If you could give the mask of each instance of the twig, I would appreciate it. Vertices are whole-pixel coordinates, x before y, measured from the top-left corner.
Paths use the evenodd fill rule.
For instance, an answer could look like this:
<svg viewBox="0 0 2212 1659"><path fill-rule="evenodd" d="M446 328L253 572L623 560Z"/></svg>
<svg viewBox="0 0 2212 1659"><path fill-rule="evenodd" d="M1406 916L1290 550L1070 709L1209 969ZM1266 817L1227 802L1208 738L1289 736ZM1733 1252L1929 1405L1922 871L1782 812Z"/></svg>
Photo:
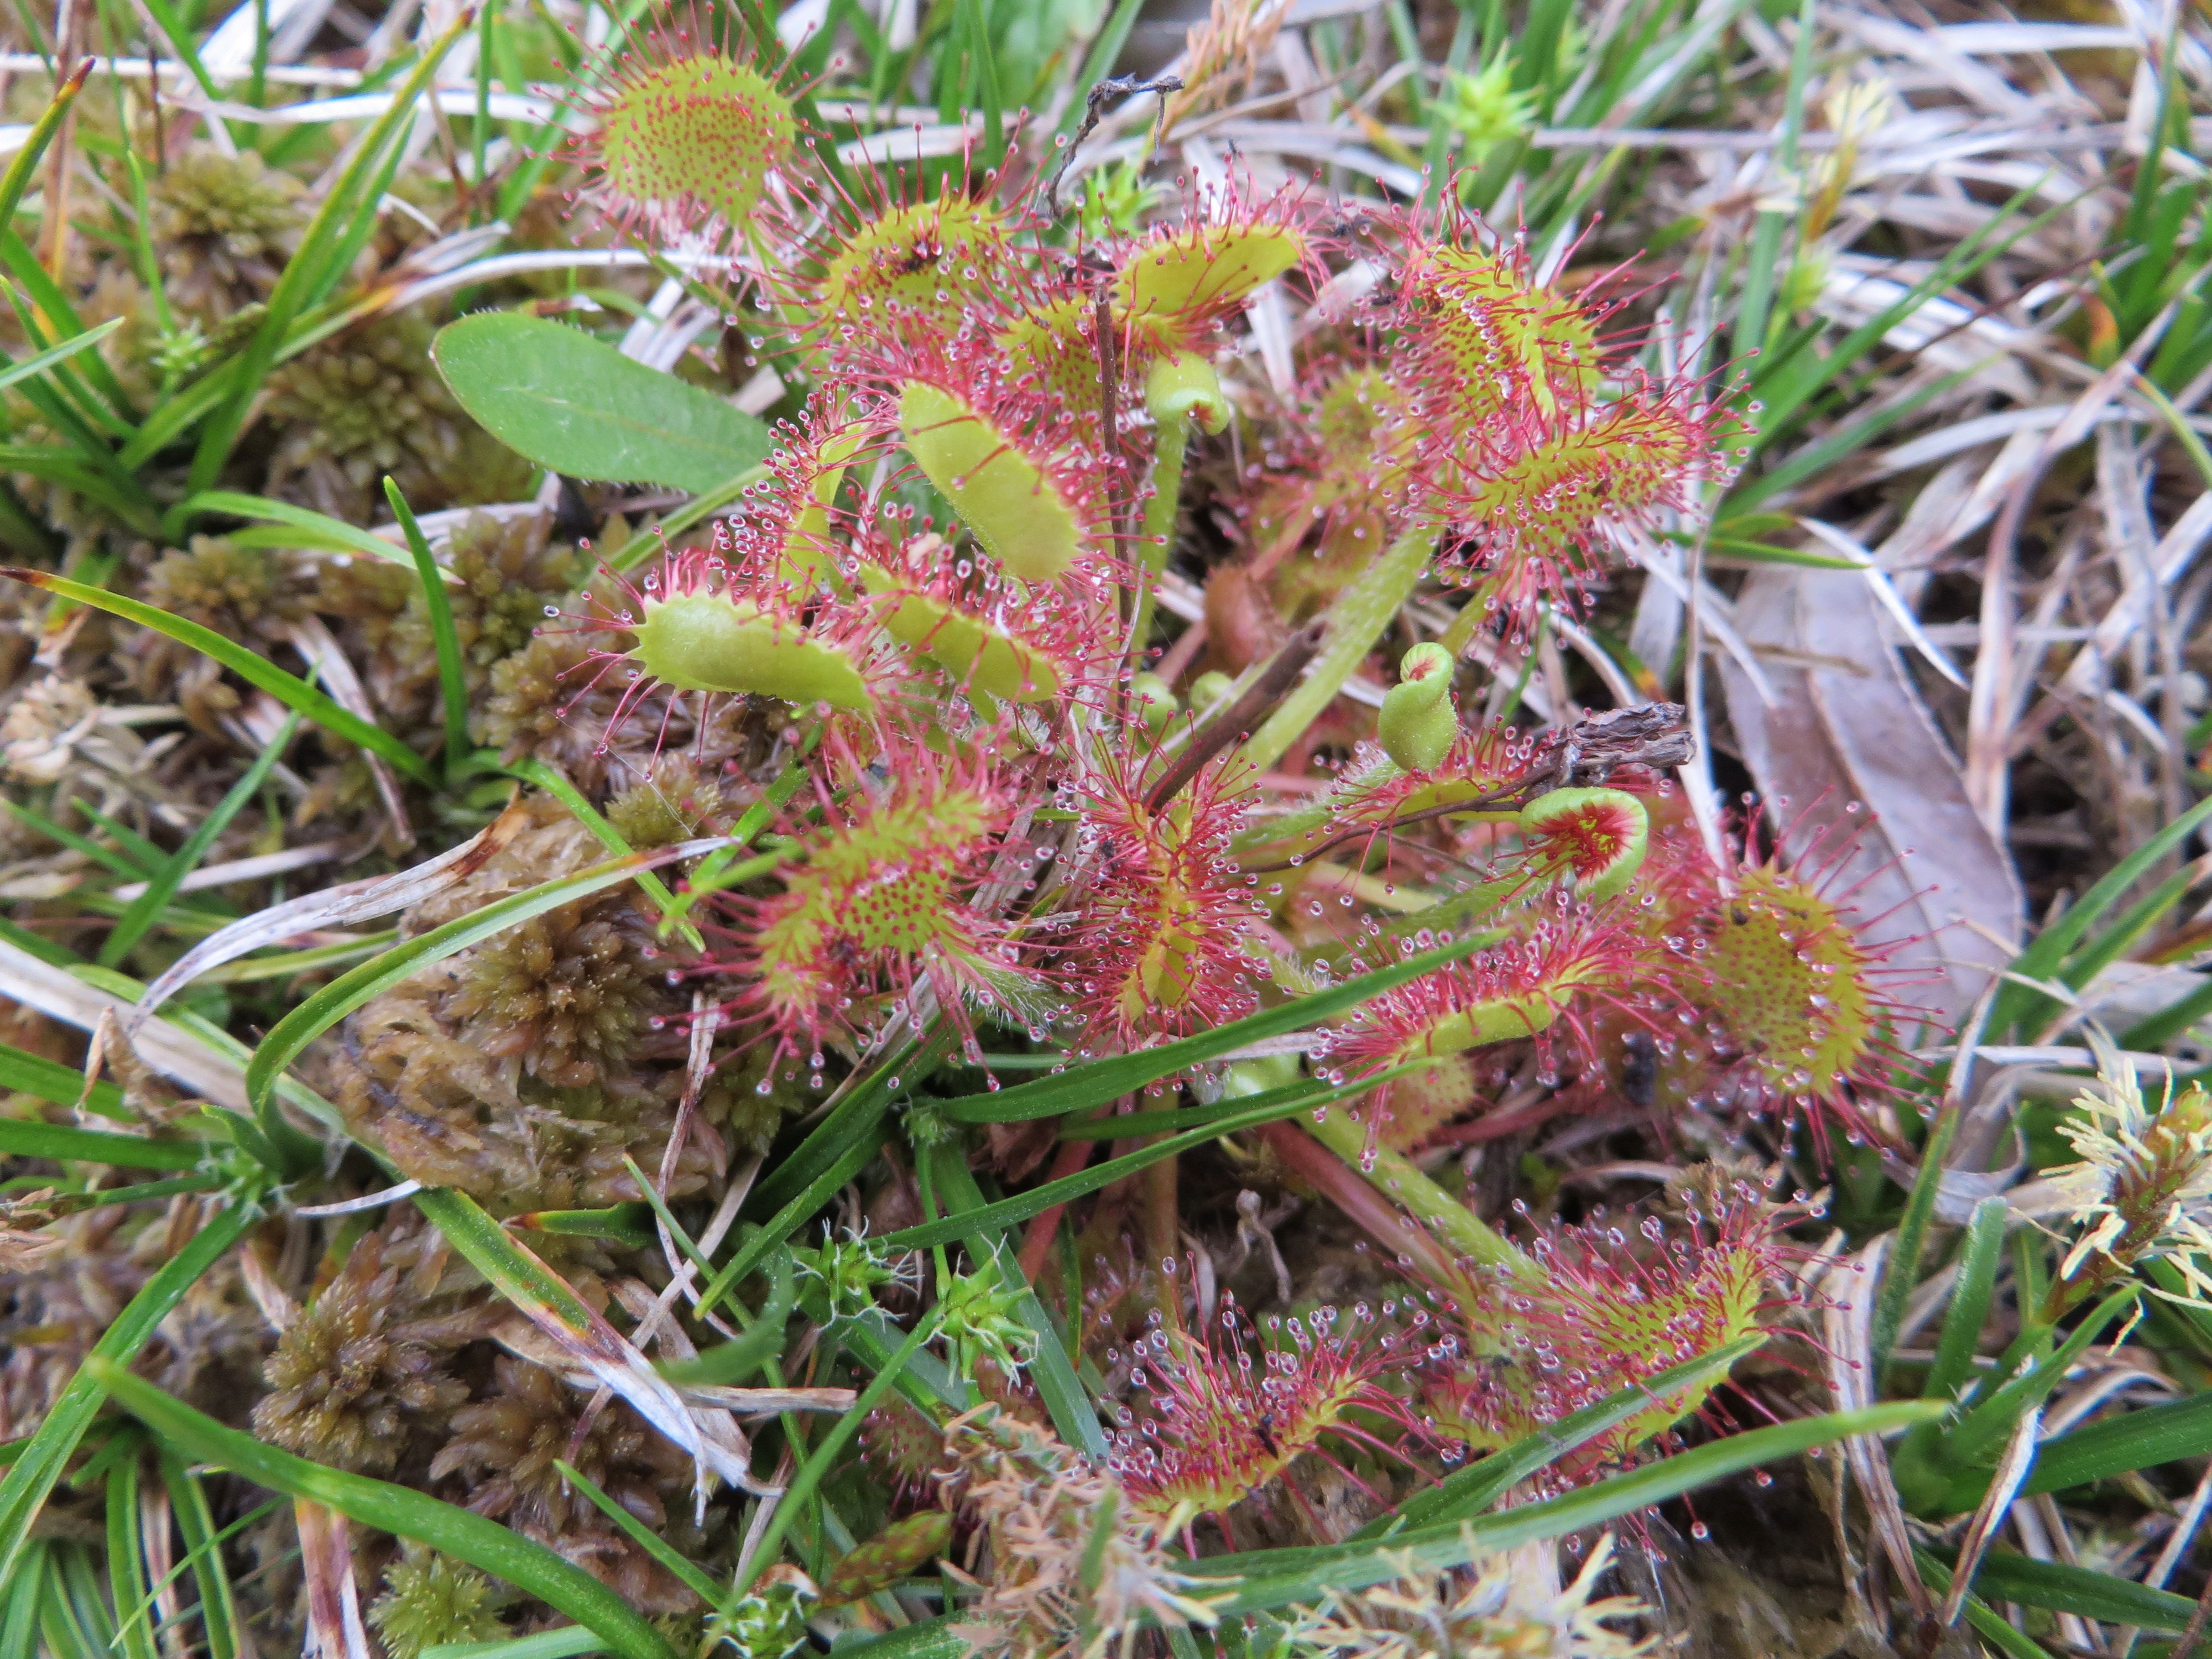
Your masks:
<svg viewBox="0 0 2212 1659"><path fill-rule="evenodd" d="M1160 120L1164 121L1166 94L1182 89L1184 83L1180 76L1167 74L1149 79L1131 76L1109 77L1093 85L1087 93L1085 115L1076 133L1065 147L1047 191L1048 217L1056 219L1063 210L1059 201L1059 187L1081 143L1094 131L1103 117L1106 104L1115 98L1154 93L1161 94Z"/></svg>
<svg viewBox="0 0 2212 1659"><path fill-rule="evenodd" d="M1146 803L1148 811L1157 812L1197 775L1207 762L1226 746L1248 736L1285 694L1321 650L1327 635L1325 619L1311 623L1286 641L1243 694L1196 730L1183 751L1149 792Z"/></svg>

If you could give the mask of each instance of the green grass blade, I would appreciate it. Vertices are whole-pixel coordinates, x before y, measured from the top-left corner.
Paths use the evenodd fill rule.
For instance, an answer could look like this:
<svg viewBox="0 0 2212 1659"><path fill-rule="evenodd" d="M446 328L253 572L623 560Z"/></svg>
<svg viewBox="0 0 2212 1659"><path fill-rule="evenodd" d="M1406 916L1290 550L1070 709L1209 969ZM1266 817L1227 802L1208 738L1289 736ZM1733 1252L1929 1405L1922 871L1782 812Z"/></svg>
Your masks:
<svg viewBox="0 0 2212 1659"><path fill-rule="evenodd" d="M0 1659L37 1659L41 1600L49 1570L48 1547L44 1540L35 1540L19 1559L16 1572L0 1595Z"/></svg>
<svg viewBox="0 0 2212 1659"><path fill-rule="evenodd" d="M101 324L70 339L48 348L27 358L10 363L4 370L0 370L0 389L13 386L71 357L100 341L122 325L125 319L118 318Z"/></svg>
<svg viewBox="0 0 2212 1659"><path fill-rule="evenodd" d="M1991 1198L1978 1203L1972 1215L1960 1249L1960 1269L1944 1317L1933 1363L1923 1389L1923 1397L1948 1401L1971 1377L1977 1348L2000 1263L2010 1210L2003 1198Z"/></svg>
<svg viewBox="0 0 2212 1659"><path fill-rule="evenodd" d="M1262 1038L1304 1030L1409 981L1474 953L1491 940L1478 935L1419 954L1323 990L1182 1041L1073 1067L1060 1075L1000 1091L945 1102L939 1109L945 1116L960 1122L1004 1122L1058 1115L1104 1103Z"/></svg>
<svg viewBox="0 0 2212 1659"><path fill-rule="evenodd" d="M1041 1300L1024 1279L1018 1258L994 1228L979 1225L964 1236L969 1253L978 1261L990 1256L1003 1284L1024 1287L1013 1312L1029 1327L1036 1341L1030 1376L1062 1438L1100 1461L1111 1453L1094 1405L1084 1389L1074 1366ZM951 1216L975 1220L989 1207L968 1167L964 1152L949 1146L939 1149L934 1168L937 1187Z"/></svg>
<svg viewBox="0 0 2212 1659"><path fill-rule="evenodd" d="M197 869L218 836L248 803L253 801L299 729L302 714L295 708L285 720L276 736L217 805L210 811L183 844L149 877L141 895L132 900L104 942L97 960L102 967L117 967L149 930L187 875Z"/></svg>
<svg viewBox="0 0 2212 1659"><path fill-rule="evenodd" d="M141 1516L141 1452L136 1449L116 1462L105 1480L106 1552L110 1601L118 1615L118 1628L113 1650L123 1659L155 1659L155 1638L149 1614L153 1596L148 1586ZM131 1437L143 1447L143 1436Z"/></svg>
<svg viewBox="0 0 2212 1659"><path fill-rule="evenodd" d="M450 781L461 776L471 751L467 729L468 697L458 634L442 573L412 511L395 482L387 475L383 481L384 493L405 537L420 582L433 635L440 683L446 738L446 775Z"/></svg>
<svg viewBox="0 0 2212 1659"><path fill-rule="evenodd" d="M91 1369L96 1364L125 1364L136 1357L158 1326L201 1276L227 1253L260 1217L259 1205L252 1196L241 1194L214 1217L140 1289L93 1348L85 1365L60 1392L40 1427L0 1480L0 1584L10 1583L35 1519L105 1399L105 1389Z"/></svg>
<svg viewBox="0 0 2212 1659"><path fill-rule="evenodd" d="M219 514L261 520L297 533L279 538L256 532L235 532L232 538L249 538L248 544L305 546L324 550L360 554L412 570L417 568L409 551L370 532L306 507L253 495L226 490L210 490L187 498L175 512L187 520L205 514Z"/></svg>
<svg viewBox="0 0 2212 1659"><path fill-rule="evenodd" d="M2206 799L2181 815L2100 879L2069 910L2045 929L2011 964L2013 972L2033 979L2057 979L2064 963L2081 944L2089 929L2154 866L2175 850L2212 817L2212 799ZM2017 983L2008 983L1993 1000L1989 1028L1991 1033L2019 1034L2048 1018L2061 1006L2048 995Z"/></svg>
<svg viewBox="0 0 2212 1659"><path fill-rule="evenodd" d="M265 315L240 356L239 368L224 401L209 416L191 465L187 495L198 495L211 489L235 446L253 402L294 321L336 273L329 270L348 220L358 211L365 182L379 172L387 153L395 151L399 137L413 125L416 105L445 56L471 24L470 11L465 8L444 33L422 52L416 66L327 192L270 294Z"/></svg>
<svg viewBox="0 0 2212 1659"><path fill-rule="evenodd" d="M239 1615L234 1588L220 1553L222 1542L275 1509L275 1502L258 1508L218 1533L203 1479L173 1455L163 1455L161 1468L186 1554L179 1567L189 1567L199 1593L198 1610L210 1659L238 1659Z"/></svg>
<svg viewBox="0 0 2212 1659"><path fill-rule="evenodd" d="M268 1445L200 1413L109 1359L97 1357L86 1362L92 1380L171 1446L200 1462L230 1470L273 1492L323 1504L363 1525L428 1545L514 1585L597 1632L612 1651L633 1659L674 1659L673 1650L653 1626L606 1586L550 1550L494 1522L410 1488L323 1466Z"/></svg>
<svg viewBox="0 0 2212 1659"><path fill-rule="evenodd" d="M1964 1613L1972 1628L2008 1659L2051 1659L2046 1650L2005 1621L1982 1599L1969 1594L1963 1601ZM1922 1577L1940 1595L1948 1595L1954 1579L1953 1571L1923 1549L1915 1547L1915 1558Z"/></svg>
<svg viewBox="0 0 2212 1659"><path fill-rule="evenodd" d="M207 1158L208 1149L198 1142L154 1139L43 1123L29 1120L0 1119L0 1154L98 1163L118 1167L171 1170L196 1170Z"/></svg>
<svg viewBox="0 0 2212 1659"><path fill-rule="evenodd" d="M428 786L434 780L423 759L397 738L349 712L320 690L213 629L134 599L48 573L1 566L0 574L143 625L198 651L336 735L380 757L410 778Z"/></svg>
<svg viewBox="0 0 2212 1659"><path fill-rule="evenodd" d="M744 1243L702 1291L698 1305L702 1314L769 1257L790 1233L824 1205L875 1158L882 1144L880 1112L865 1132L847 1144L831 1163Z"/></svg>
<svg viewBox="0 0 2212 1659"><path fill-rule="evenodd" d="M1920 1168L1899 1221L1894 1245L1889 1255L1871 1322L1870 1352L1878 1376L1885 1368L1909 1297L1917 1279L1927 1230L1933 1217L1946 1156L1959 1126L1960 1113L1955 1103L1947 1103L1939 1113L1922 1147Z"/></svg>
<svg viewBox="0 0 2212 1659"><path fill-rule="evenodd" d="M531 756L508 769L512 773L552 794L562 803L604 848L617 855L629 854L634 849L565 775L540 758ZM681 915L683 906L657 874L644 872L638 877L639 885L659 906L664 917ZM706 945L696 925L686 919L677 923L677 933L691 949L703 951ZM745 845L750 836L745 836L736 843Z"/></svg>
<svg viewBox="0 0 2212 1659"><path fill-rule="evenodd" d="M926 1223L882 1236L880 1242L888 1249L915 1249L950 1243L965 1236L979 1224L998 1227L1011 1224L1101 1188L1163 1159L1221 1137L1367 1092L1376 1085L1374 1078L1339 1085L1317 1087L1314 1091L1255 1106L1246 1103L1240 1110L1208 1119L1201 1127L1158 1140L1143 1148L986 1206L981 1212Z"/></svg>
<svg viewBox="0 0 2212 1659"><path fill-rule="evenodd" d="M1780 211L1759 211L1755 219L1733 336L1733 355L1742 360L1764 346L1784 222L1789 216ZM1792 50L1776 165L1786 175L1795 170L1798 134L1802 127L1817 17L1815 0L1803 0L1798 16L1798 33Z"/></svg>
<svg viewBox="0 0 2212 1659"><path fill-rule="evenodd" d="M1942 1409L1932 1402L1910 1401L1818 1416L1736 1434L1555 1498L1469 1520L1400 1533L1388 1539L1311 1548L1254 1552L1194 1562L1186 1569L1193 1577L1231 1592L1219 1609L1224 1615L1315 1601L1329 1590L1361 1589L1414 1572L1457 1568L1477 1555L1600 1526L1735 1474L1857 1434L1881 1434L1936 1418Z"/></svg>
<svg viewBox="0 0 2212 1659"><path fill-rule="evenodd" d="M2160 1012L2151 1016L2124 1030L2118 1039L2122 1049L2136 1053L2154 1052L2180 1036L2212 1013L2212 981L2208 981Z"/></svg>
<svg viewBox="0 0 2212 1659"><path fill-rule="evenodd" d="M2008 1601L2143 1629L2177 1631L2185 1629L2197 1605L2191 1599L2087 1568L2037 1561L2014 1553L1992 1552L1984 1558L1973 1578L1976 1589L1989 1601Z"/></svg>
<svg viewBox="0 0 2212 1659"><path fill-rule="evenodd" d="M594 1632L581 1626L556 1627L525 1637L480 1642L433 1644L422 1650L421 1659L574 1659L577 1656L605 1650Z"/></svg>
<svg viewBox="0 0 2212 1659"><path fill-rule="evenodd" d="M52 1104L74 1108L84 1092L84 1080L79 1070L0 1043L0 1089L27 1093ZM128 1121L132 1116L124 1105L122 1093L117 1085L103 1080L94 1085L88 1105L95 1113Z"/></svg>
<svg viewBox="0 0 2212 1659"><path fill-rule="evenodd" d="M975 1644L955 1632L960 1621L956 1614L917 1622L886 1634L838 1646L838 1659L969 1659L975 1651Z"/></svg>
<svg viewBox="0 0 2212 1659"><path fill-rule="evenodd" d="M88 56L78 64L70 76L60 84L29 132L21 149L16 152L4 174L0 174L0 227L11 227L16 212L42 159L94 66L94 60Z"/></svg>
<svg viewBox="0 0 2212 1659"><path fill-rule="evenodd" d="M836 1460L858 1432L866 1418L890 1395L908 1364L935 1333L944 1310L941 1303L927 1312L844 1413L809 1454L784 1494L750 1557L749 1575L738 1589L745 1589L764 1567L774 1562L790 1524L800 1508L811 1498Z"/></svg>
<svg viewBox="0 0 2212 1659"><path fill-rule="evenodd" d="M1408 1498L1395 1514L1370 1523L1353 1535L1356 1539L1389 1537L1400 1531L1469 1518L1488 1509L1513 1486L1539 1472L1577 1447L1648 1409L1656 1401L1724 1379L1735 1364L1764 1345L1765 1336L1756 1334L1658 1373L1445 1478L1442 1482Z"/></svg>
<svg viewBox="0 0 2212 1659"><path fill-rule="evenodd" d="M2124 1413L2053 1437L2038 1448L2037 1460L2021 1488L2019 1497L2063 1492L2131 1472L2212 1455L2212 1393ZM1954 1483L1943 1498L1945 1512L1961 1515L1975 1508L1988 1486L1988 1472L1980 1470Z"/></svg>
<svg viewBox="0 0 2212 1659"><path fill-rule="evenodd" d="M639 1520L583 1473L564 1460L556 1459L554 1466L564 1480L579 1489L629 1537L710 1608L722 1610L727 1604L721 1587Z"/></svg>

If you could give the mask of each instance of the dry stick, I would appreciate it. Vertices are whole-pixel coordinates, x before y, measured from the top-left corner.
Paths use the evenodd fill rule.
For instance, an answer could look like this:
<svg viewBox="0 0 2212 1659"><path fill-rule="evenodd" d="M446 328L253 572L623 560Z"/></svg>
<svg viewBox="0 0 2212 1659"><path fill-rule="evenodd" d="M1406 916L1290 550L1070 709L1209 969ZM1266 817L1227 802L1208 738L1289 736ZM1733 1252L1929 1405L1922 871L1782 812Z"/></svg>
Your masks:
<svg viewBox="0 0 2212 1659"><path fill-rule="evenodd" d="M1185 749L1147 794L1146 811L1157 813L1197 775L1212 757L1255 730L1320 652L1328 635L1325 617L1310 623L1285 642L1237 700L1198 727Z"/></svg>
<svg viewBox="0 0 2212 1659"><path fill-rule="evenodd" d="M2212 1622L2212 1581L2209 1581L2177 1644L2171 1651L2170 1659L2191 1659L2209 1622Z"/></svg>

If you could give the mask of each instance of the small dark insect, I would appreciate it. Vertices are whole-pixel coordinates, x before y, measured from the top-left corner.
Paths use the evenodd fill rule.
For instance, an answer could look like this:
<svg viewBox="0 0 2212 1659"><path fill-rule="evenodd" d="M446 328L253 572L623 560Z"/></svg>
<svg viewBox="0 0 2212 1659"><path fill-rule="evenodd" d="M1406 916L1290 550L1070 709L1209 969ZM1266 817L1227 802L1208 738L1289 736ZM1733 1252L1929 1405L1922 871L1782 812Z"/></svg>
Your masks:
<svg viewBox="0 0 2212 1659"><path fill-rule="evenodd" d="M1262 1411L1254 1425L1254 1433L1266 1453L1271 1457L1279 1455L1280 1449L1274 1434L1272 1413Z"/></svg>
<svg viewBox="0 0 2212 1659"><path fill-rule="evenodd" d="M1630 1030L1622 1039L1621 1095L1638 1109L1648 1109L1655 1103L1658 1068L1657 1044L1648 1033Z"/></svg>

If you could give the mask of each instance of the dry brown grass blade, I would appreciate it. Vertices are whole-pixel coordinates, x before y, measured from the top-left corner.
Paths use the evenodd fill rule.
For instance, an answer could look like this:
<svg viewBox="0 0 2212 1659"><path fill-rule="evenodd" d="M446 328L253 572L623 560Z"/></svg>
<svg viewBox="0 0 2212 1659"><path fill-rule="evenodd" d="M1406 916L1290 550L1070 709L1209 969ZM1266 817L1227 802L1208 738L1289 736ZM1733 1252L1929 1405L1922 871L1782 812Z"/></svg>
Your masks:
<svg viewBox="0 0 2212 1659"><path fill-rule="evenodd" d="M294 1504L309 1618L307 1652L325 1659L372 1659L355 1584L348 1522L343 1515L322 1504L298 1498Z"/></svg>
<svg viewBox="0 0 2212 1659"><path fill-rule="evenodd" d="M48 964L12 943L0 939L0 995L88 1033L97 1030L104 1015L122 1021L140 1058L149 1066L205 1100L240 1111L248 1109L242 1071L235 1063L164 1021L137 1023L139 1006L78 980L64 969Z"/></svg>
<svg viewBox="0 0 2212 1659"><path fill-rule="evenodd" d="M134 1020L138 1023L201 973L258 950L315 930L377 918L411 907L465 879L489 860L529 823L528 812L519 805L514 805L476 836L444 854L388 877L337 884L264 909L219 930L188 951L149 985Z"/></svg>
<svg viewBox="0 0 2212 1659"><path fill-rule="evenodd" d="M1874 1401L1874 1371L1870 1341L1873 1311L1887 1259L1889 1239L1887 1234L1874 1240L1855 1257L1838 1260L1831 1268L1825 1284L1831 1298L1822 1311L1830 1384L1838 1410L1861 1410ZM1911 1537L1886 1453L1877 1439L1856 1435L1844 1442L1847 1465L1866 1502L1876 1539L1919 1619L1926 1620L1936 1612L1932 1596L1920 1577L1913 1554Z"/></svg>

